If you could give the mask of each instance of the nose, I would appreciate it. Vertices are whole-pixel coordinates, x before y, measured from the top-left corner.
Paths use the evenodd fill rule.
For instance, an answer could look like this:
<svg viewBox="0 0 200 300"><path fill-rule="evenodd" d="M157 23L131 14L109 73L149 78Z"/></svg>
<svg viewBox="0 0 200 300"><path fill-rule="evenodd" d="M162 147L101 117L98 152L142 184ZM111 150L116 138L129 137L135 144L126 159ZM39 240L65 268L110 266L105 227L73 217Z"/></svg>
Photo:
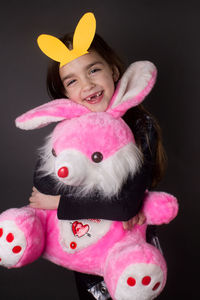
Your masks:
<svg viewBox="0 0 200 300"><path fill-rule="evenodd" d="M58 173L58 177L62 178L66 178L68 176L69 172L68 168L65 166L63 167L62 167L58 170L57 175Z"/></svg>
<svg viewBox="0 0 200 300"><path fill-rule="evenodd" d="M90 78L86 77L83 79L82 80L82 92L86 92L92 90L90 89L94 88L95 84L94 83Z"/></svg>

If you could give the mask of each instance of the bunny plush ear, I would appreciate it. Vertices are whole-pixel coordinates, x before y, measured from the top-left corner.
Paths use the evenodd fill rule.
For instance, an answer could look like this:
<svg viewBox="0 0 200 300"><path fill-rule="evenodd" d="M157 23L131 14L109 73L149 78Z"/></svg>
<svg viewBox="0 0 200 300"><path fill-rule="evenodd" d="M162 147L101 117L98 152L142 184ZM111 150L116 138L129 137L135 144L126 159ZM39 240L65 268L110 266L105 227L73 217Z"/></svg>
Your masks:
<svg viewBox="0 0 200 300"><path fill-rule="evenodd" d="M53 122L57 122L65 119L69 119L80 116L86 114L90 112L90 110L85 107L67 99L60 99L52 101L51 101L38 107L31 110L18 117L15 121L16 126L21 129L28 130L40 128L46 126L51 123Z"/></svg>
<svg viewBox="0 0 200 300"><path fill-rule="evenodd" d="M62 42L57 38L53 36L44 34L40 35L37 40L39 47L47 56L56 61L60 63L60 67L61 67L73 60L87 53L90 46L93 40L95 34L96 28L96 21L93 13L85 13L80 20L75 30L73 38L73 49L71 50L68 49L63 42Z"/></svg>
<svg viewBox="0 0 200 300"><path fill-rule="evenodd" d="M116 117L120 117L124 115L126 111L132 107L136 106L141 103L144 99L149 93L155 84L157 73L156 66L155 68L154 64L148 61L139 61L130 65L130 66L124 74L120 81L112 98L109 106L107 112Z"/></svg>

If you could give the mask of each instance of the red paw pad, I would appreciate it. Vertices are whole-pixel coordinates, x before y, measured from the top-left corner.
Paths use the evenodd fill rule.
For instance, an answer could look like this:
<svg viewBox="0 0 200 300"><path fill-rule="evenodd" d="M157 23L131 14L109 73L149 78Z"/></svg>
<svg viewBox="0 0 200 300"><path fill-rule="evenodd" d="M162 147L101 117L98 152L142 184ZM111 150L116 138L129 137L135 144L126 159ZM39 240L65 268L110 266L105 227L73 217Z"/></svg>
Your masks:
<svg viewBox="0 0 200 300"><path fill-rule="evenodd" d="M21 246L15 246L12 250L12 252L16 254L20 252L22 250Z"/></svg>
<svg viewBox="0 0 200 300"><path fill-rule="evenodd" d="M0 229L0 237L2 237L3 233L3 229L1 227Z"/></svg>
<svg viewBox="0 0 200 300"><path fill-rule="evenodd" d="M149 276L145 276L144 278L143 276L142 283L142 284L146 286L150 284L151 280L151 277Z"/></svg>
<svg viewBox="0 0 200 300"><path fill-rule="evenodd" d="M130 286L134 286L136 284L136 280L132 277L129 277L127 280L127 284Z"/></svg>
<svg viewBox="0 0 200 300"><path fill-rule="evenodd" d="M154 286L152 290L154 291L157 290L160 285L160 282L157 282Z"/></svg>
<svg viewBox="0 0 200 300"><path fill-rule="evenodd" d="M11 233L9 233L6 237L7 242L11 243L14 239L14 235Z"/></svg>

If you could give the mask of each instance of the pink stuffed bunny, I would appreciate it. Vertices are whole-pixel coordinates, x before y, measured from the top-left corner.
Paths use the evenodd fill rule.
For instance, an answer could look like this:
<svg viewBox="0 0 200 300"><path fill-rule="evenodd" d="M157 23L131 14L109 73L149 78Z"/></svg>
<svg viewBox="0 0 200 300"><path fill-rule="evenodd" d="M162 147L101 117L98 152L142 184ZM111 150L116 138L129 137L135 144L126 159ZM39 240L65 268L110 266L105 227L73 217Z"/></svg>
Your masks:
<svg viewBox="0 0 200 300"><path fill-rule="evenodd" d="M124 230L121 222L98 219L76 220L70 221L57 219L57 211L34 209L28 206L18 209L10 209L0 214L0 265L9 268L17 268L32 262L42 255L47 259L57 264L76 271L103 276L112 299L119 300L141 300L154 299L163 289L166 283L167 271L165 260L159 250L146 242L146 228L148 224L158 224L168 223L177 215L178 207L176 198L171 195L161 192L147 192L142 209L146 217L146 223L141 226L137 225L130 231ZM59 185L69 185L74 187L77 192L86 195L94 189L99 190L103 196L105 195L108 199L119 192L122 185L129 175L133 176L141 166L142 156L136 145L132 132L126 124L120 117L130 108L139 104L150 91L154 84L156 77L156 69L152 63L146 61L134 63L130 66L119 83L107 112L91 112L86 108L66 99L55 100L31 110L16 119L16 124L19 128L28 130L42 127L52 122L63 121L56 125L43 150L44 163L41 169L43 174L52 174Z"/></svg>

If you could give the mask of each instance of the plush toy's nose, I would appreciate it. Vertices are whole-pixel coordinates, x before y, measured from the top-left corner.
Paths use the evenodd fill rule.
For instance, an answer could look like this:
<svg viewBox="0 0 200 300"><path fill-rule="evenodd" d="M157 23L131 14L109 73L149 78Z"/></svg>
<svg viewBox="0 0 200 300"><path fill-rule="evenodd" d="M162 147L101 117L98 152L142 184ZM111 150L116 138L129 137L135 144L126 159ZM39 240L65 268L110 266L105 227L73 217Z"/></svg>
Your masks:
<svg viewBox="0 0 200 300"><path fill-rule="evenodd" d="M68 176L69 172L68 168L66 167L61 167L58 171L57 175L58 173L58 177L65 178Z"/></svg>

